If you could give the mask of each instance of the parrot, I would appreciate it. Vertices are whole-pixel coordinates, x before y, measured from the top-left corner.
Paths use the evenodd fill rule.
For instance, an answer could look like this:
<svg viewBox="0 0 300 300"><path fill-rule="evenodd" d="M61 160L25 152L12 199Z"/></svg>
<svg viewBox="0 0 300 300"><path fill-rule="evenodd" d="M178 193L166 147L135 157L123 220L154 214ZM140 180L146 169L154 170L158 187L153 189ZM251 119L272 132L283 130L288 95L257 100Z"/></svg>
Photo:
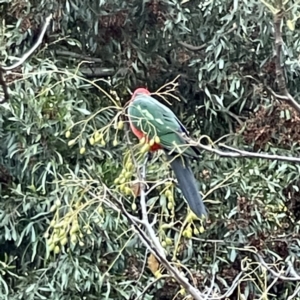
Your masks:
<svg viewBox="0 0 300 300"><path fill-rule="evenodd" d="M174 172L178 182L179 187L190 208L195 215L199 218L208 215L201 196L197 188L195 177L190 167L189 158L198 158L200 153L199 149L188 144L188 131L173 112L167 107L152 97L148 89L144 88L137 88L134 92L128 104L127 111L130 128L134 135L140 140L144 138L147 142L152 141L149 151L153 152L159 150L164 150L166 157L170 164Z"/></svg>

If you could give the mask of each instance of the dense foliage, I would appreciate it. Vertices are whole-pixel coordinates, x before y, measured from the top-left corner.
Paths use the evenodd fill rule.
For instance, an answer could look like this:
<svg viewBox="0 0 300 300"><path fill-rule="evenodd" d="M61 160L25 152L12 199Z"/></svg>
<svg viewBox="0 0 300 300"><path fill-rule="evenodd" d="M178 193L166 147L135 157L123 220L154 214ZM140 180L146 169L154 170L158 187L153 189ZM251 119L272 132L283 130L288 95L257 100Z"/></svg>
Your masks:
<svg viewBox="0 0 300 300"><path fill-rule="evenodd" d="M0 1L1 29L0 55L4 64L10 65L32 47L47 16L53 12L53 20L40 47L20 68L6 74L11 97L10 102L1 106L0 125L0 184L1 190L0 213L0 299L134 299L142 293L141 299L184 299L184 293L179 284L165 276L145 290L158 274L167 274L158 265L147 249L131 226L130 222L119 209L120 201L129 213L141 218L137 186L136 160L141 162L140 147L132 136L128 134L122 108L130 97L129 91L143 85L154 91L178 77L178 87L171 84L171 93L164 87L159 101L167 101L195 138L207 143L217 140L240 149L299 156L299 116L289 105L276 101L263 86L276 90L272 9L277 1L241 0L199 1L159 0L100 0L27 1L7 0ZM300 251L299 240L300 164L249 158L221 158L204 150L200 159L192 164L209 212L209 221L187 219L187 206L170 180L171 174L162 153L156 154L147 168L148 186L156 186L148 196L149 217L158 219L154 227L170 259L203 291L210 286L211 278L215 275L214 296L224 294L243 267L244 274L229 299L268 299L287 299L299 284L291 280L279 280L261 265L255 252L259 251L267 263L286 268L286 263L291 262L297 272L300 267L297 261ZM283 27L283 59L288 91L295 96L300 93L298 56L300 42L297 20L300 5L288 0Z"/></svg>

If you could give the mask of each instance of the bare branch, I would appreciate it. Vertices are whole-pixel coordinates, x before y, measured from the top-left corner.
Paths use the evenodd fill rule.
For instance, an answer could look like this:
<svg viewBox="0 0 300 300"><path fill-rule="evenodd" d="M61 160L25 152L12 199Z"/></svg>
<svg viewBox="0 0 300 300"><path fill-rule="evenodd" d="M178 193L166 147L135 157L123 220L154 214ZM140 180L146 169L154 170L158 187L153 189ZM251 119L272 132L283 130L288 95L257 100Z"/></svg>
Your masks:
<svg viewBox="0 0 300 300"><path fill-rule="evenodd" d="M286 299L288 300L290 300L297 299L295 298L298 293L299 295L300 289L300 285L299 283L293 294Z"/></svg>
<svg viewBox="0 0 300 300"><path fill-rule="evenodd" d="M275 58L276 74L278 86L280 94L284 96L286 98L280 99L285 101L292 107L300 114L300 105L287 90L286 83L283 70L281 61L282 51L282 47L283 41L282 37L281 26L284 14L284 10L283 7L280 7L280 10L275 13L274 16L274 20L275 42Z"/></svg>
<svg viewBox="0 0 300 300"><path fill-rule="evenodd" d="M44 37L47 28L52 18L52 14L50 14L46 19L45 23L42 28L41 32L38 39L31 49L20 58L19 61L10 66L5 67L0 65L0 87L1 85L4 93L4 98L0 100L0 104L9 101L9 95L7 85L4 79L4 73L12 70L23 64L28 58L37 48L41 43Z"/></svg>
<svg viewBox="0 0 300 300"><path fill-rule="evenodd" d="M43 26L40 34L39 37L36 42L31 49L20 58L19 61L10 66L1 68L5 71L9 71L14 69L21 65L29 58L42 42L43 39L47 28L49 25L52 18L52 14L50 14L46 19L45 23Z"/></svg>
<svg viewBox="0 0 300 300"><path fill-rule="evenodd" d="M232 295L232 293L233 293L240 282L241 278L244 273L244 271L241 271L235 278L228 290L227 292L220 296L209 298L207 299L212 300L220 300L225 298L225 299Z"/></svg>
<svg viewBox="0 0 300 300"><path fill-rule="evenodd" d="M89 78L92 77L102 77L111 76L116 73L114 68L110 68L98 67L88 66L90 67L80 68L80 72L85 75L85 76Z"/></svg>
<svg viewBox="0 0 300 300"><path fill-rule="evenodd" d="M214 153L222 157L243 158L258 158L270 160L286 161L291 162L298 163L300 162L300 158L287 156L276 155L260 153L246 151L234 148L235 147L228 146L222 143L217 144L219 145L219 146L227 149L233 151L231 152L223 151L203 144L199 142L192 141L188 138L190 145L198 147L201 149Z"/></svg>
<svg viewBox="0 0 300 300"><path fill-rule="evenodd" d="M286 281L300 281L300 275L298 275L295 271L293 275L293 276L288 277L283 275L282 274L275 271L266 263L261 255L257 253L255 253L255 257L256 255L259 261L271 274L279 279ZM293 267L292 267L293 269L295 268Z"/></svg>
<svg viewBox="0 0 300 300"><path fill-rule="evenodd" d="M54 53L59 56L63 56L73 58L82 60L86 61L102 63L103 61L102 59L88 56L86 55L84 55L70 51L62 50L55 50Z"/></svg>

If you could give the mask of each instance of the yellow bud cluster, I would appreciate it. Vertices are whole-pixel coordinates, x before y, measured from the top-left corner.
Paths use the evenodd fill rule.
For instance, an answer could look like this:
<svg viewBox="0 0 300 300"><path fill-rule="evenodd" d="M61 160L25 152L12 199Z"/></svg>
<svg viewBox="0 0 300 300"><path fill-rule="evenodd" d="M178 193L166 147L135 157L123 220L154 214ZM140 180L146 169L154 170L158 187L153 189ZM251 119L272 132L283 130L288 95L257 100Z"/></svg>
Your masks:
<svg viewBox="0 0 300 300"><path fill-rule="evenodd" d="M130 182L133 174L134 166L130 159L128 159L121 172L117 178L115 178L114 183L120 191L126 195L132 195L132 190L129 185Z"/></svg>
<svg viewBox="0 0 300 300"><path fill-rule="evenodd" d="M193 235L196 236L203 233L205 230L205 229L201 224L198 229L195 225L193 231L190 224L183 232L183 236L189 239L192 238Z"/></svg>
<svg viewBox="0 0 300 300"><path fill-rule="evenodd" d="M51 222L50 226L54 224L53 229L53 231L51 235L47 241L49 251L52 252L52 251L56 254L60 253L61 249L68 243L67 230L67 225L68 225L66 221L62 221L56 224L54 223L56 222Z"/></svg>
<svg viewBox="0 0 300 300"><path fill-rule="evenodd" d="M98 131L97 131L93 134L94 135L90 137L89 140L90 145L92 145L92 146L96 144L97 143L98 143L103 146L107 145L106 144L104 137L104 134L102 132Z"/></svg>
<svg viewBox="0 0 300 300"><path fill-rule="evenodd" d="M166 183L165 185L166 187L164 191L164 194L166 198L168 201L167 207L170 211L171 210L174 208L175 204L173 193L173 184L171 183Z"/></svg>
<svg viewBox="0 0 300 300"><path fill-rule="evenodd" d="M185 229L182 234L183 236L189 239L191 239L193 234L193 232L191 228L190 227L186 229Z"/></svg>
<svg viewBox="0 0 300 300"><path fill-rule="evenodd" d="M173 244L173 240L171 238L167 237L166 237L165 241L167 246L169 246Z"/></svg>
<svg viewBox="0 0 300 300"><path fill-rule="evenodd" d="M83 238L82 232L81 234L80 229L76 215L74 217L74 211L69 211L64 217L63 219L57 220L53 220L50 222L50 226L49 230L53 231L50 236L48 230L44 236L47 240L48 248L50 252L54 252L56 254L60 253L63 248L69 243L69 240L72 244L76 244L78 240L78 237ZM61 205L60 200L56 200L55 206L57 207Z"/></svg>
<svg viewBox="0 0 300 300"><path fill-rule="evenodd" d="M140 146L141 144L142 146L140 150L140 153L143 154L149 151L151 147L155 144L159 144L160 142L160 138L158 136L154 136L153 138L149 140L145 137L142 137L139 142L140 142Z"/></svg>

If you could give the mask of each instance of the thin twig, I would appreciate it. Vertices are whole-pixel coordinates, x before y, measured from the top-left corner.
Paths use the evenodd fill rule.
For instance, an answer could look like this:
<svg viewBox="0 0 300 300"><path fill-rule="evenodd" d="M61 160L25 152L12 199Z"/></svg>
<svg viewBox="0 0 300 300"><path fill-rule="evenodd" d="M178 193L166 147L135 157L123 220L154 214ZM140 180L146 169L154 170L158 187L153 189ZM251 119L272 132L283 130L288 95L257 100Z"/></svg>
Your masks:
<svg viewBox="0 0 300 300"><path fill-rule="evenodd" d="M287 298L287 300L291 300L295 299L295 297L300 291L300 284L299 284L292 295Z"/></svg>
<svg viewBox="0 0 300 300"><path fill-rule="evenodd" d="M210 298L208 299L210 300L220 300L226 298L228 298L233 293L240 282L240 280L242 276L244 273L244 271L241 271L235 278L230 287L227 291L227 292L221 295L222 296L218 296Z"/></svg>
<svg viewBox="0 0 300 300"><path fill-rule="evenodd" d="M282 275L282 273L279 273L275 271L266 263L261 255L257 253L255 253L255 255L258 259L259 261L271 274L279 279L286 281L300 281L300 275L296 274L293 275L295 276L289 277Z"/></svg>
<svg viewBox="0 0 300 300"><path fill-rule="evenodd" d="M168 278L171 276L167 274L164 274L162 275L158 278L157 278L146 286L140 295L134 299L136 300L140 299L147 291L149 288L162 279Z"/></svg>

